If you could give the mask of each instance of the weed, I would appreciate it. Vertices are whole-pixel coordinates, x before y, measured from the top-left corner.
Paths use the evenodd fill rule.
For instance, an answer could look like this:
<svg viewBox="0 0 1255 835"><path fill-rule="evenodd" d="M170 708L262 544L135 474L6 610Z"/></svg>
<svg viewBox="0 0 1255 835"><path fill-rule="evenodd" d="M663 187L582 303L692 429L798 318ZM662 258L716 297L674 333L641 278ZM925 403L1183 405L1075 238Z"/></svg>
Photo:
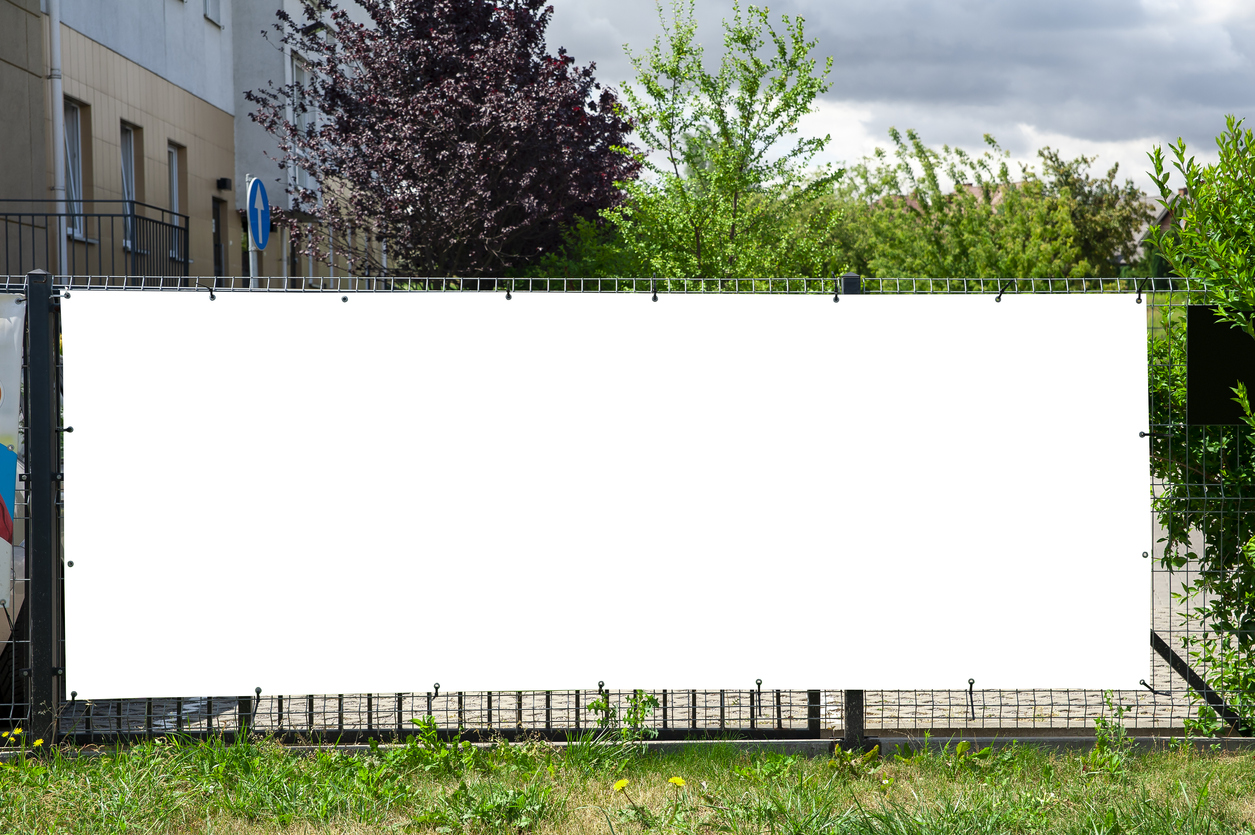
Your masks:
<svg viewBox="0 0 1255 835"><path fill-rule="evenodd" d="M457 733L447 742L440 739L437 726L433 717L425 716L410 720L418 728L417 732L407 738L404 746L390 750L383 757L388 766L405 770L419 770L431 773L458 776L483 764L483 756L471 742L461 739ZM372 750L377 750L377 742L371 741Z"/></svg>
<svg viewBox="0 0 1255 835"><path fill-rule="evenodd" d="M1126 707L1114 705L1111 691L1104 691L1104 699L1107 709L1113 713L1115 719L1109 719L1104 716L1097 717L1095 721L1095 732L1096 742L1093 750L1081 758L1081 766L1083 773L1093 777L1102 775L1115 778L1123 778L1127 776L1126 768L1135 742L1128 736L1123 724Z"/></svg>
<svg viewBox="0 0 1255 835"><path fill-rule="evenodd" d="M620 770L630 761L640 756L642 748L639 744L625 740L613 730L604 729L599 731L586 731L578 735L568 734L563 759L563 767L574 772L591 775Z"/></svg>
<svg viewBox="0 0 1255 835"><path fill-rule="evenodd" d="M597 716L596 722L599 729L616 731L624 741L639 741L658 737L658 730L647 725L646 721L660 704L654 694L636 688L629 697L621 716L618 708L610 704L610 694L608 690L599 692L598 698L589 704L586 709Z"/></svg>
<svg viewBox="0 0 1255 835"><path fill-rule="evenodd" d="M799 760L798 756L788 756L771 752L763 752L745 764L734 766L732 771L740 778L757 782L770 781L786 776Z"/></svg>
<svg viewBox="0 0 1255 835"><path fill-rule="evenodd" d="M551 797L552 787L533 781L519 788L507 787L494 782L469 783L463 780L435 809L414 817L413 824L434 826L438 833L462 832L467 830L497 832L530 830L553 815L554 807Z"/></svg>

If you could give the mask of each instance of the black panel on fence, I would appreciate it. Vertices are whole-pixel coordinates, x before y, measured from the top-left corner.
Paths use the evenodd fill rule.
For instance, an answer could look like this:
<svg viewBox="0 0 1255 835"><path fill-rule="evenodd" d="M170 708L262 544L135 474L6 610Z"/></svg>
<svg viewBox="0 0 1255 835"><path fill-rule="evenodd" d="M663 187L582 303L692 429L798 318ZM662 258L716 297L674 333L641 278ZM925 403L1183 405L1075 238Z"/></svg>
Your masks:
<svg viewBox="0 0 1255 835"><path fill-rule="evenodd" d="M1242 410L1234 400L1233 389L1241 380L1255 398L1255 339L1242 330L1217 320L1214 307L1203 305L1189 305L1187 317L1187 422L1192 425L1236 425L1242 423Z"/></svg>

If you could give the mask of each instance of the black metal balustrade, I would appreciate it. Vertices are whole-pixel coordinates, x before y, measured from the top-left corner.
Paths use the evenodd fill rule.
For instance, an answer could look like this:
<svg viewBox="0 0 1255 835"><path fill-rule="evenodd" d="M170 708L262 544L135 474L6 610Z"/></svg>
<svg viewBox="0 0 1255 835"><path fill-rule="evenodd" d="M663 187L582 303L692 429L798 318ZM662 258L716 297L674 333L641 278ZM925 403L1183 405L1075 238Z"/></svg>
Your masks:
<svg viewBox="0 0 1255 835"><path fill-rule="evenodd" d="M141 277L159 276L176 286L185 285L189 270L189 216L137 201L119 200L83 200L65 202L66 211L57 213L55 202L48 200L0 200L0 232L5 275L21 275L40 268L57 275ZM58 230L63 230L66 238L65 265L59 265Z"/></svg>

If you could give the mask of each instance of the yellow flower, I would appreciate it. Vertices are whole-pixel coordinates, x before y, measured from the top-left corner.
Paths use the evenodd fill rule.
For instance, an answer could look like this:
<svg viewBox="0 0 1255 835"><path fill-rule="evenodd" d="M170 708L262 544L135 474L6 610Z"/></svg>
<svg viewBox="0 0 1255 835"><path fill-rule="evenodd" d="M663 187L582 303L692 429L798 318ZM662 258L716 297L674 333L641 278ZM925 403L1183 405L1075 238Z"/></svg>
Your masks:
<svg viewBox="0 0 1255 835"><path fill-rule="evenodd" d="M2 732L4 733L0 734L0 738L7 738L11 735L10 734L9 732Z"/></svg>
<svg viewBox="0 0 1255 835"><path fill-rule="evenodd" d="M681 787L685 786L685 781L682 777L674 776L668 780L668 782L677 786L677 787Z"/></svg>
<svg viewBox="0 0 1255 835"><path fill-rule="evenodd" d="M615 783L613 789L616 792L620 792L624 790L629 783L629 779L621 779Z"/></svg>
<svg viewBox="0 0 1255 835"><path fill-rule="evenodd" d="M13 733L12 731L13 736L17 736L21 734L22 730L19 726L19 728L14 729Z"/></svg>
<svg viewBox="0 0 1255 835"><path fill-rule="evenodd" d="M33 744L34 747L38 747L42 745L45 741L41 738L36 740Z"/></svg>

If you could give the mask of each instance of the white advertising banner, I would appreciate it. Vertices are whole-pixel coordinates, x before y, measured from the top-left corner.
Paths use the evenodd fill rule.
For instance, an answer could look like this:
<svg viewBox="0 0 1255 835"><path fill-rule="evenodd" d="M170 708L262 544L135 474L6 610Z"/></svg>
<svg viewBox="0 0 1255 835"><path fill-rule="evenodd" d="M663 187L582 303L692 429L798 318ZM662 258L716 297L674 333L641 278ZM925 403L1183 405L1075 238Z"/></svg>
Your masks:
<svg viewBox="0 0 1255 835"><path fill-rule="evenodd" d="M8 616L0 625L0 632L7 641L11 619L16 620L22 601L25 574L24 551L20 527L15 525L17 472L21 441L19 433L24 332L24 316L23 297L10 294L0 294L0 565L7 576L0 584L0 597Z"/></svg>
<svg viewBox="0 0 1255 835"><path fill-rule="evenodd" d="M1134 688L1146 674L1150 536L1145 307L1128 296L851 296L673 295L490 294L282 294L77 292L63 304L65 410L76 431L66 437L67 677L80 698L271 693L500 689L720 687L815 688L987 688Z"/></svg>

